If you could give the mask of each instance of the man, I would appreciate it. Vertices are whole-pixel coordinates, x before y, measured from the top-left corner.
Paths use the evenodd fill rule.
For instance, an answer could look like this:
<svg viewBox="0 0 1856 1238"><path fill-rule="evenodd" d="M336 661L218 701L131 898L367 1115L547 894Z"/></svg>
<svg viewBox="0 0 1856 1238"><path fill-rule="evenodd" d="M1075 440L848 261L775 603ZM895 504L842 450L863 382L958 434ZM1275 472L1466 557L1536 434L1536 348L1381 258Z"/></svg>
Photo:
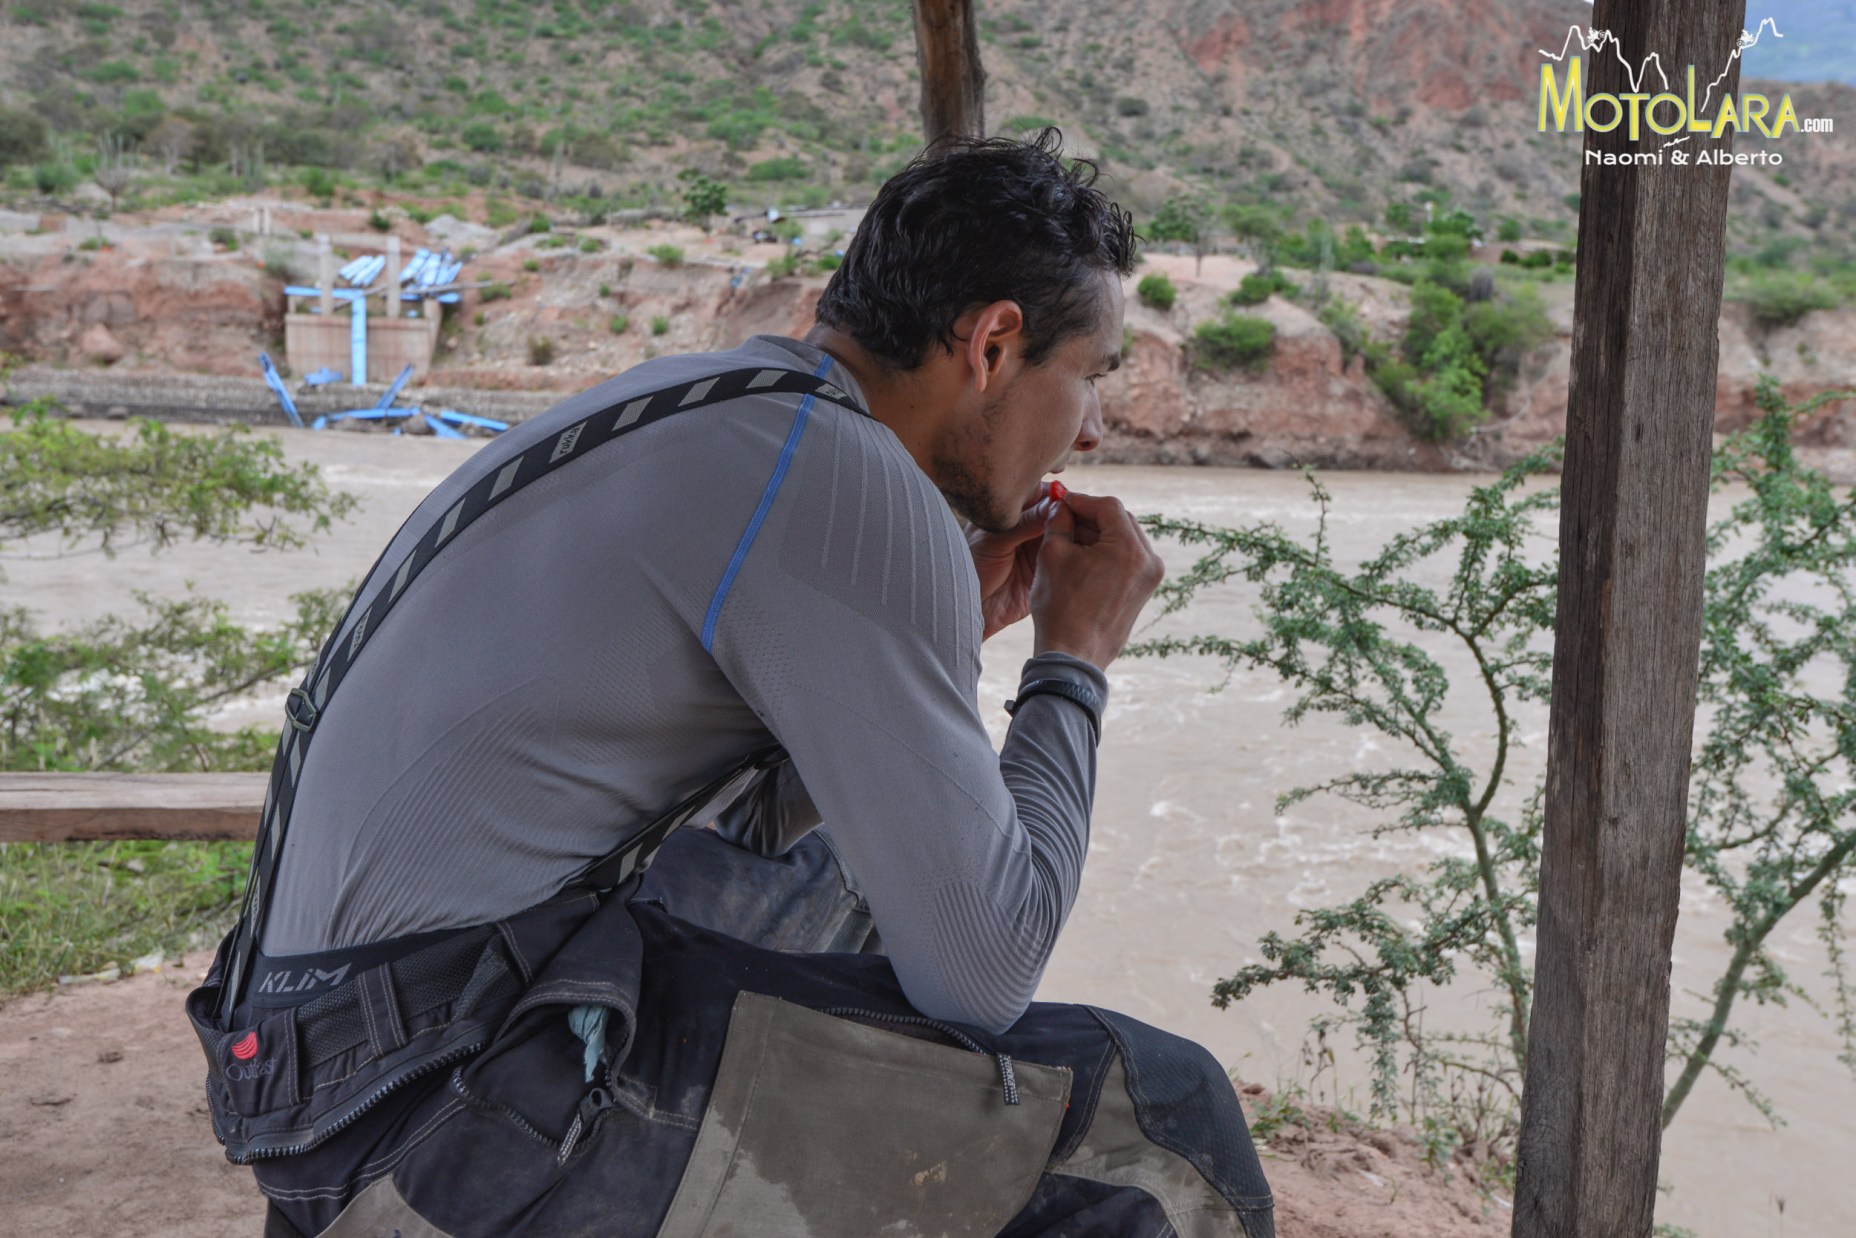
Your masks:
<svg viewBox="0 0 1856 1238"><path fill-rule="evenodd" d="M1122 277L1134 260L1128 218L1058 157L1054 131L1032 142L957 142L915 162L878 194L802 341L760 336L730 353L658 359L577 397L489 444L428 498L390 545L291 708L254 878L254 906L190 1008L209 1056L215 1125L234 1158L253 1161L278 1234L864 1234L1269 1235L1269 1197L1228 1082L1204 1051L1106 1010L1030 1004L1081 877L1106 677L1162 567L1138 525L1111 497L1048 497L1043 478L1101 439L1096 382L1119 363ZM1036 634L1003 750L994 754L975 703L981 640L1029 615ZM692 816L715 827L671 834L640 873L664 830Z"/></svg>

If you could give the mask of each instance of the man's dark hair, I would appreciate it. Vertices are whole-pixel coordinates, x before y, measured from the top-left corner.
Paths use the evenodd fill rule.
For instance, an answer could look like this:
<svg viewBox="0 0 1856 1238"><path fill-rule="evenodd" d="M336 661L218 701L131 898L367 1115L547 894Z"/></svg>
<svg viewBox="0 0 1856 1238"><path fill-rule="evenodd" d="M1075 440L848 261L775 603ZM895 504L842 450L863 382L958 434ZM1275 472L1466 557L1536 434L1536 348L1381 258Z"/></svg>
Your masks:
<svg viewBox="0 0 1856 1238"><path fill-rule="evenodd" d="M957 317L972 308L1003 300L1015 301L1024 312L1025 361L1037 365L1064 339L1093 326L1100 296L1097 276L1108 271L1127 276L1134 266L1134 237L1130 215L1093 186L1099 170L1089 161L1060 159L1061 133L1048 127L1027 142L999 138L946 140L926 150L880 189L816 308L818 322L849 334L868 353L899 370L913 370L923 362L931 344L952 350Z"/></svg>

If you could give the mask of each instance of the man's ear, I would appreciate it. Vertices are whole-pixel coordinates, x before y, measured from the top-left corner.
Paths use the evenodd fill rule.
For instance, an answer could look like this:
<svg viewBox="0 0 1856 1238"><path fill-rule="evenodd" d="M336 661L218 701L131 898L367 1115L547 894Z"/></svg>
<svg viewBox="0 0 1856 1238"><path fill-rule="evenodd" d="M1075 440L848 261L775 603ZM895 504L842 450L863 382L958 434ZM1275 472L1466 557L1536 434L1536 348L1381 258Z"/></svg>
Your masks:
<svg viewBox="0 0 1856 1238"><path fill-rule="evenodd" d="M1007 300L992 303L973 312L972 325L965 337L962 354L967 362L975 393L984 393L1023 347L1023 311L1016 302Z"/></svg>

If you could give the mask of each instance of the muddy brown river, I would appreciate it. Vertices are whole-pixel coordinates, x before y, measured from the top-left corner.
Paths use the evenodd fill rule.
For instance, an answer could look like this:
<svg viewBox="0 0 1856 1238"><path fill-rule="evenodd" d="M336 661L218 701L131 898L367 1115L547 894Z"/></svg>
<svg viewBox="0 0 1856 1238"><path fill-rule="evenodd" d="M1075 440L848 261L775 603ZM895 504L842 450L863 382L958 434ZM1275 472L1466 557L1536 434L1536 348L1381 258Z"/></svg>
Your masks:
<svg viewBox="0 0 1856 1238"><path fill-rule="evenodd" d="M1308 1019L1329 1007L1305 993L1272 990L1223 1012L1209 1004L1214 982L1259 957L1256 940L1270 929L1288 931L1296 911L1345 901L1373 880L1468 848L1454 836L1370 835L1370 813L1325 797L1276 813L1275 799L1290 788L1397 758L1390 741L1323 716L1286 729L1280 717L1291 696L1271 675L1241 672L1215 693L1222 671L1210 661L1120 659L1108 669L1114 697L1106 720L1092 838L1083 889L1039 996L1112 1006L1204 1043L1240 1077L1273 1085L1312 1082L1322 1096L1365 1111L1368 1078L1345 1042L1334 1065L1315 1075L1306 1056ZM1758 1049L1732 1050L1729 1060L1771 1096L1786 1124L1776 1129L1711 1075L1699 1083L1665 1142L1659 1219L1710 1237L1856 1234L1856 1085L1825 1019L1795 1001L1786 1009L1741 1004L1735 1015ZM284 436L291 457L320 463L330 481L364 500L358 515L302 552L275 555L186 546L153 558L140 551L41 558L46 546L10 547L0 596L58 625L130 607L135 589L174 594L191 582L249 624L285 616L288 592L355 580L416 502L479 444L325 431ZM1270 519L1295 532L1312 532L1316 511L1299 476L1255 471L1076 466L1065 477L1078 489L1121 496L1133 509L1232 525ZM1339 558L1358 562L1396 532L1457 511L1473 477L1327 474L1335 505L1329 526ZM1726 959L1723 912L1695 885L1685 889L1673 964L1678 1012L1695 1016ZM999 739L1007 719L1001 710L1031 640L1027 624L989 643L979 703ZM1810 992L1827 999L1825 952L1809 908L1775 934L1775 952ZM1236 584L1158 630L1252 633L1255 588ZM1478 977L1428 997L1429 1019L1441 1026L1479 1028L1492 995ZM1522 752L1507 802L1529 794L1545 757L1545 710L1521 715ZM1488 752L1476 699L1464 692L1450 700L1444 722L1468 753ZM228 710L227 724L274 719L274 700ZM1464 665L1439 649L1456 682L1463 683ZM1174 567L1191 557L1176 546L1163 548Z"/></svg>

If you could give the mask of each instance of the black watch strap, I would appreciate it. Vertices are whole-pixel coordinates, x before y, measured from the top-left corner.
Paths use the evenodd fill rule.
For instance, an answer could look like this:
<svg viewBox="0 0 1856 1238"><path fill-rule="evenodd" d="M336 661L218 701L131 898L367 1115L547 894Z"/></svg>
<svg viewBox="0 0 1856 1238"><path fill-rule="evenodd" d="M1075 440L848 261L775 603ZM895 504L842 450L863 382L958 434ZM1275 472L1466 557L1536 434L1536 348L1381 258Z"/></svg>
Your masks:
<svg viewBox="0 0 1856 1238"><path fill-rule="evenodd" d="M1015 714L1019 706L1033 696L1045 694L1058 696L1076 703L1083 708L1089 719L1094 740L1099 746L1102 705L1100 697L1091 687L1065 679L1050 678L1035 680L1022 686L1014 699L1005 702L1004 707L1008 714Z"/></svg>

